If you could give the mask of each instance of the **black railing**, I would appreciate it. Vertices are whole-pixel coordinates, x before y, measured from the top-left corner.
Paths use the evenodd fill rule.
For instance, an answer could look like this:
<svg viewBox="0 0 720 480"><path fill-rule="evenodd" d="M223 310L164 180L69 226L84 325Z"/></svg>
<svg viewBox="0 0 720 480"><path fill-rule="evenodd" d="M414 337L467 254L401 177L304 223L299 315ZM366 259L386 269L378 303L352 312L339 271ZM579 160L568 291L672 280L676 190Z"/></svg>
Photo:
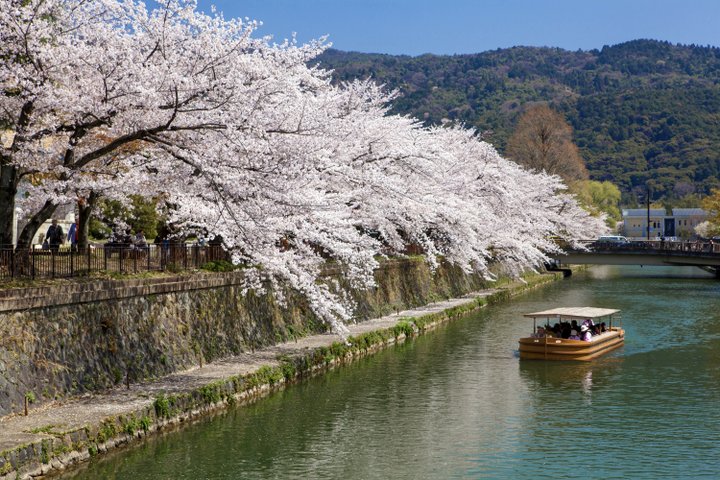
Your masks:
<svg viewBox="0 0 720 480"><path fill-rule="evenodd" d="M18 250L11 248L0 248L0 280L63 278L86 275L98 272L108 272L128 274L152 271L175 271L200 268L209 262L230 260L228 253L221 246L215 245L208 246L180 244L160 245L150 245L142 247L115 244L95 246L79 249L68 246L46 249Z"/></svg>
<svg viewBox="0 0 720 480"><path fill-rule="evenodd" d="M625 243L587 240L582 242L590 251L599 253L606 252L642 252L651 254L674 253L683 253L711 255L720 255L720 243L716 242L702 241L665 241L661 240L641 241L632 241Z"/></svg>

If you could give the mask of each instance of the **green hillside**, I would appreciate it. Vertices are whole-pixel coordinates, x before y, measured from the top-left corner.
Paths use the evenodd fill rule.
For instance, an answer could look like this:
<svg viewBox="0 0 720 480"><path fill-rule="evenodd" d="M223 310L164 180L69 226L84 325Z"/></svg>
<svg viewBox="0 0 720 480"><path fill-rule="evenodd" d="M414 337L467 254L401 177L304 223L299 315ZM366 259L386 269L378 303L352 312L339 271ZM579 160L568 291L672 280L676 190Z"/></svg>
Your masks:
<svg viewBox="0 0 720 480"><path fill-rule="evenodd" d="M370 77L392 89L398 89L402 96L394 102L394 112L409 114L432 124L454 121L475 127L502 152L523 104L542 101L563 112L575 130L575 138L593 179L613 181L622 189L624 204L632 204L648 184L655 198L673 202L692 193L705 194L720 184L720 48L676 45L652 40L638 40L597 50L572 52L555 48L516 47L469 55L442 56L426 55L416 57L358 53L329 50L318 59L323 67L333 69L337 81Z"/></svg>

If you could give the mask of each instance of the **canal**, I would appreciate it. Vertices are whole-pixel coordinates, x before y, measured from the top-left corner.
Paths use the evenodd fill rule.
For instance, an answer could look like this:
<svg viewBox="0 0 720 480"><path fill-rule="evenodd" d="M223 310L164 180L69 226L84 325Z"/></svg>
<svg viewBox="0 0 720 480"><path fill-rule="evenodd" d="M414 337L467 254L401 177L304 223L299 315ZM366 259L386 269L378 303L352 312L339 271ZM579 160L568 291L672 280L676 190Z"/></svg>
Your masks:
<svg viewBox="0 0 720 480"><path fill-rule="evenodd" d="M93 462L67 477L80 479L224 479L251 478L390 479L463 478L682 478L715 477L720 471L720 283L696 268L595 267L574 277L534 291L504 304L491 306L418 339L275 394L248 407L240 407ZM626 335L626 346L591 363L519 362L516 339L531 332L531 323L520 314L556 306L586 306L621 308Z"/></svg>

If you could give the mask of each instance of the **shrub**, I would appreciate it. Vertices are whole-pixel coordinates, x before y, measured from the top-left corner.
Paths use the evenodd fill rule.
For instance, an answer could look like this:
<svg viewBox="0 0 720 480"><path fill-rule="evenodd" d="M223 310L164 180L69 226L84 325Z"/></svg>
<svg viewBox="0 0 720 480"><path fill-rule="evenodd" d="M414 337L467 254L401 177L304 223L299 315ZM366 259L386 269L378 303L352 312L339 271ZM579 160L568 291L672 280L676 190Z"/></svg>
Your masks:
<svg viewBox="0 0 720 480"><path fill-rule="evenodd" d="M228 272L236 270L238 267L234 264L228 261L224 260L214 260L216 261L211 261L204 264L200 267L203 271L204 270L215 272Z"/></svg>

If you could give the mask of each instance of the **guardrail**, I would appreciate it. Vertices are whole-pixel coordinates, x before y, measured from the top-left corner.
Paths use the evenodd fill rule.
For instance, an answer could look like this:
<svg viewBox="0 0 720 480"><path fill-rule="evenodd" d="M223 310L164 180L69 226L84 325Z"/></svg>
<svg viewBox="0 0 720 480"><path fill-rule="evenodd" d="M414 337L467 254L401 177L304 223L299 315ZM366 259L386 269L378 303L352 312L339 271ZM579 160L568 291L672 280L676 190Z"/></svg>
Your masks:
<svg viewBox="0 0 720 480"><path fill-rule="evenodd" d="M219 245L206 246L181 244L153 245L142 247L119 245L107 246L95 245L82 249L73 248L69 246L62 246L52 249L40 249L18 250L11 248L0 248L0 281L18 279L64 278L87 275L95 272L138 273L148 271L178 271L198 268L209 262L223 260L230 260L228 253Z"/></svg>

